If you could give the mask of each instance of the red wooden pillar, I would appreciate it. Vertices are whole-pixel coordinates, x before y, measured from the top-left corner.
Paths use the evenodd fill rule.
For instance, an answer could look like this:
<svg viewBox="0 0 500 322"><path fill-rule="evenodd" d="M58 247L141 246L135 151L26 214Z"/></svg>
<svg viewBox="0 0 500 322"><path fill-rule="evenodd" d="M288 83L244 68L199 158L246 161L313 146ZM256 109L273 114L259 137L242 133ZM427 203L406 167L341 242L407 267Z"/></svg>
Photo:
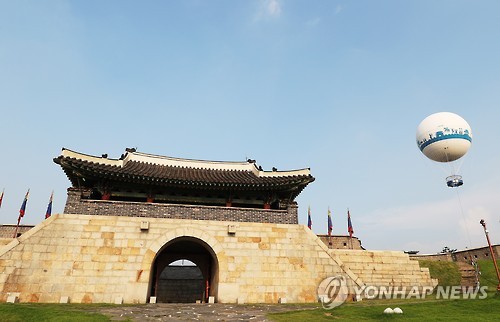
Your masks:
<svg viewBox="0 0 500 322"><path fill-rule="evenodd" d="M210 294L209 295L210 289L210 284L208 279L206 279L205 284L205 300L204 298L205 303L208 303L209 302L209 298Z"/></svg>
<svg viewBox="0 0 500 322"><path fill-rule="evenodd" d="M229 196L226 200L226 207L232 207L232 197L230 194Z"/></svg>

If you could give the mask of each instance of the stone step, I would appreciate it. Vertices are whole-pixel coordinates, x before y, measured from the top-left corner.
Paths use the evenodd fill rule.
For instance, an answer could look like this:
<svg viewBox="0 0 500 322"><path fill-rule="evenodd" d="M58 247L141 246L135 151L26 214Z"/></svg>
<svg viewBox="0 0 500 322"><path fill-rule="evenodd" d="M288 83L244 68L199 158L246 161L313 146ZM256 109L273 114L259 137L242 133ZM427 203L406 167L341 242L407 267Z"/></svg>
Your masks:
<svg viewBox="0 0 500 322"><path fill-rule="evenodd" d="M434 286L437 282L431 279L429 273L428 269L420 268L418 262L410 259L408 255L402 252L390 251L376 251L354 250L332 250L332 252L338 256L350 270L361 278L366 285L387 285L410 286Z"/></svg>
<svg viewBox="0 0 500 322"><path fill-rule="evenodd" d="M477 281L476 278L476 272L474 266L468 263L462 262L456 262L458 267L461 274L461 286L475 286Z"/></svg>

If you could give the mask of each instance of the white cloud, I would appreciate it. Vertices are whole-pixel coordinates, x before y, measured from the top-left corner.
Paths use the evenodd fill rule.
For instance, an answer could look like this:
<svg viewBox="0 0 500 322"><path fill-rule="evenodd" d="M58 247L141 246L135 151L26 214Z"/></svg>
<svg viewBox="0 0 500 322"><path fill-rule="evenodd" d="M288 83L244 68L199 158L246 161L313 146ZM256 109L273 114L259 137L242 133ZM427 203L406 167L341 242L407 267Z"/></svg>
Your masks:
<svg viewBox="0 0 500 322"><path fill-rule="evenodd" d="M339 4L338 4L335 9L335 10L334 14L337 15L343 10L343 6Z"/></svg>
<svg viewBox="0 0 500 322"><path fill-rule="evenodd" d="M255 21L258 21L267 18L277 18L281 16L282 10L282 4L281 0L261 0L260 3L258 11L255 17Z"/></svg>
<svg viewBox="0 0 500 322"><path fill-rule="evenodd" d="M267 13L272 16L280 16L281 12L281 4L279 0L266 0L266 5Z"/></svg>
<svg viewBox="0 0 500 322"><path fill-rule="evenodd" d="M319 25L321 21L321 18L317 17L312 19L311 19L306 22L306 25L310 27L313 27Z"/></svg>

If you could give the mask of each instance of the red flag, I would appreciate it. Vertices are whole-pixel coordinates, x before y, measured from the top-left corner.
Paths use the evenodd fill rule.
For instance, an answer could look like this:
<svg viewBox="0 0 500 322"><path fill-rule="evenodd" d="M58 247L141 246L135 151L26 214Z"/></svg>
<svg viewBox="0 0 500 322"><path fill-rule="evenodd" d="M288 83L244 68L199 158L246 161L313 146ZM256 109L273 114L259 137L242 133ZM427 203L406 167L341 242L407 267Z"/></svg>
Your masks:
<svg viewBox="0 0 500 322"><path fill-rule="evenodd" d="M354 232L352 225L351 219L350 217L350 213L348 209L348 232L350 237L352 238L352 236Z"/></svg>
<svg viewBox="0 0 500 322"><path fill-rule="evenodd" d="M4 190L3 190L0 196L0 207L1 207L4 194Z"/></svg>
<svg viewBox="0 0 500 322"><path fill-rule="evenodd" d="M309 205L308 212L308 228L311 229L312 229L312 223L311 214L310 207Z"/></svg>
<svg viewBox="0 0 500 322"><path fill-rule="evenodd" d="M51 215L52 209L53 195L53 191L52 191L49 202L46 213L45 218L46 219L50 217Z"/></svg>
<svg viewBox="0 0 500 322"><path fill-rule="evenodd" d="M29 188L28 190L23 201L22 205L20 209L20 212L19 219L23 217L24 217L25 212L29 194Z"/></svg>

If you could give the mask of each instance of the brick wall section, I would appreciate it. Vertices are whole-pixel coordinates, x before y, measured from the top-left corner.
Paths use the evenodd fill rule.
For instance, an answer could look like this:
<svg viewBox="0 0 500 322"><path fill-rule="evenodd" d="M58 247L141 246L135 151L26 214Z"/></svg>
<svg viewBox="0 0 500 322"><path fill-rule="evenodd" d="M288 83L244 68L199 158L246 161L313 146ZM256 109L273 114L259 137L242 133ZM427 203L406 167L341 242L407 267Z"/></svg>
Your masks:
<svg viewBox="0 0 500 322"><path fill-rule="evenodd" d="M0 225L0 238L13 238L14 233L16 228L16 225L10 224L3 224L5 225ZM18 234L23 234L35 226L29 225L20 225L18 229Z"/></svg>
<svg viewBox="0 0 500 322"><path fill-rule="evenodd" d="M491 256L490 251L488 246L477 248L466 250L462 250L451 253L441 254L433 254L411 255L411 259L424 260L447 261L463 262L469 263L473 260L491 260ZM495 255L496 259L500 259L500 245L492 245L493 251Z"/></svg>
<svg viewBox="0 0 500 322"><path fill-rule="evenodd" d="M491 260L491 256L489 247L484 247L480 248L472 249L468 250L458 251L451 254L455 261L470 262L471 259L476 260L482 259L487 260ZM500 259L500 245L492 245L493 250L496 259Z"/></svg>
<svg viewBox="0 0 500 322"><path fill-rule="evenodd" d="M354 237L350 238L349 236L339 235L332 235L330 239L328 235L318 235L319 239L329 248L334 249L354 249L359 250L364 249L361 245L361 241L356 237ZM331 239L331 244L330 246L330 241Z"/></svg>
<svg viewBox="0 0 500 322"><path fill-rule="evenodd" d="M229 221L285 224L298 224L298 206L294 204L289 205L287 210L270 210L250 208L184 205L137 202L111 201L81 199L81 191L72 189L68 189L68 195L64 213L71 214L140 217L181 219L200 220Z"/></svg>
<svg viewBox="0 0 500 322"><path fill-rule="evenodd" d="M446 261L450 262L454 261L450 253L445 253L447 254L430 254L422 255L414 254L410 255L410 259L418 260L422 260L441 261Z"/></svg>

